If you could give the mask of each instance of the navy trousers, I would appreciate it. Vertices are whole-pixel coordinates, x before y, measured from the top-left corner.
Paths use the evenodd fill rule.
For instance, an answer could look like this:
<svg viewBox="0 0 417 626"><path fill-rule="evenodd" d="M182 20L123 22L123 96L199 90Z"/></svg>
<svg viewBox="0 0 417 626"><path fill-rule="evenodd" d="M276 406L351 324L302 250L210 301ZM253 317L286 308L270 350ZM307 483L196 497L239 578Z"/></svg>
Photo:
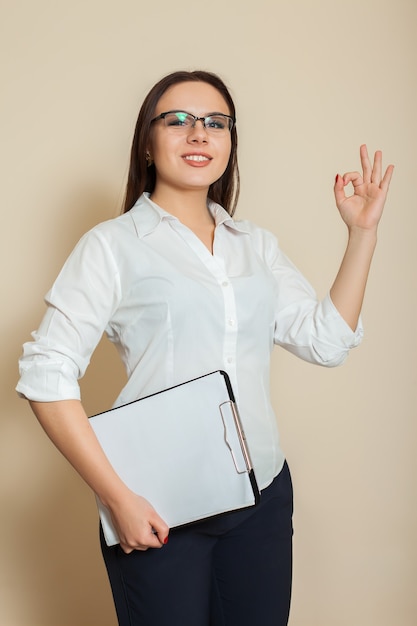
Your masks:
<svg viewBox="0 0 417 626"><path fill-rule="evenodd" d="M171 531L168 544L160 549L152 549L125 554L119 546L107 547L101 534L101 546L108 573L120 626L287 626L291 592L292 564L292 516L293 504L291 478L286 462L281 472L262 493L260 505L249 509L233 512Z"/></svg>

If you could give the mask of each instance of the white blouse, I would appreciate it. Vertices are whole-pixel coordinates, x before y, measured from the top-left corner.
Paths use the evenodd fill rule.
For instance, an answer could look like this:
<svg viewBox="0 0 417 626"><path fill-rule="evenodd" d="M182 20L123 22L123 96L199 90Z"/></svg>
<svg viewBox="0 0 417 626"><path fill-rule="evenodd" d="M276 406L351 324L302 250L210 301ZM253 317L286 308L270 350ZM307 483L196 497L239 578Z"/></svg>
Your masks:
<svg viewBox="0 0 417 626"><path fill-rule="evenodd" d="M209 208L216 222L213 253L180 221L156 205L144 193L129 212L98 225L83 236L69 257L46 298L47 311L31 342L26 343L20 363L20 379L16 391L30 400L49 401L80 398L78 379L83 376L95 348L104 332L116 346L127 371L128 381L115 402L117 406L219 369L226 370L231 379L260 489L266 487L283 467L284 456L280 447L276 418L270 400L270 355L274 342L307 361L330 367L342 364L351 348L359 344L363 334L361 323L354 333L340 315L328 295L319 303L312 287L280 250L274 235L246 221L234 221L222 207L211 202Z"/></svg>

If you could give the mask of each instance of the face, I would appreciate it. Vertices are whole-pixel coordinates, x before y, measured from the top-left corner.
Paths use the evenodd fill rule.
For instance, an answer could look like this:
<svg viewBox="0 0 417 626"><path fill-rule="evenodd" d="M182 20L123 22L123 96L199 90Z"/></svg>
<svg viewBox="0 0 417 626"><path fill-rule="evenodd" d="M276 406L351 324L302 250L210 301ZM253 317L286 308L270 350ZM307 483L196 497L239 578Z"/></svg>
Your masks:
<svg viewBox="0 0 417 626"><path fill-rule="evenodd" d="M209 134L200 120L185 132L170 132L163 120L157 120L152 125L150 139L149 151L154 162L156 171L155 195L167 191L201 190L207 193L210 185L221 177L228 164L231 148L231 137L229 131L222 135ZM160 99L155 110L154 117L164 112L175 110L188 112L198 117L202 117L215 112L230 115L229 109L222 95L213 86L203 82L185 82L170 87Z"/></svg>

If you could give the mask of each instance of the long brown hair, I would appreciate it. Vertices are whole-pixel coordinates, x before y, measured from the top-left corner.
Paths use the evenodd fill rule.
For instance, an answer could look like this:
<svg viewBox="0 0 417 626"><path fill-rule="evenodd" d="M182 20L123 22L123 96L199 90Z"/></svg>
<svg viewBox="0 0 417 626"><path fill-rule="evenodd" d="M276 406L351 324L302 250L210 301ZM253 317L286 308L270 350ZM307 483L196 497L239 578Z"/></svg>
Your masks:
<svg viewBox="0 0 417 626"><path fill-rule="evenodd" d="M142 193L146 191L152 193L155 187L156 177L155 165L148 166L146 159L146 152L148 147L151 124L157 104L162 95L172 86L184 82L205 82L217 89L223 97L228 105L231 117L235 118L235 107L231 96L224 82L216 75L212 73L200 70L191 72L185 71L178 71L168 75L155 84L146 97L140 110L136 125L132 144L128 177L122 213L130 210ZM240 184L237 157L237 135L236 128L234 124L231 134L231 151L228 164L222 176L210 186L208 194L209 198L223 206L230 215L234 213L238 199Z"/></svg>

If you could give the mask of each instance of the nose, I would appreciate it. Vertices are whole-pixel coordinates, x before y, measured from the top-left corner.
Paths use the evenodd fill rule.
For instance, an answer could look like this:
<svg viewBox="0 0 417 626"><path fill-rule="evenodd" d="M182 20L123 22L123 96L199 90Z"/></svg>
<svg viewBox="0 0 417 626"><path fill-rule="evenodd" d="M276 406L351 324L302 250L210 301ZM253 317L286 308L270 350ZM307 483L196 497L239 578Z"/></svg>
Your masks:
<svg viewBox="0 0 417 626"><path fill-rule="evenodd" d="M190 142L207 142L207 131L204 125L204 120L198 119L190 129L187 139Z"/></svg>

